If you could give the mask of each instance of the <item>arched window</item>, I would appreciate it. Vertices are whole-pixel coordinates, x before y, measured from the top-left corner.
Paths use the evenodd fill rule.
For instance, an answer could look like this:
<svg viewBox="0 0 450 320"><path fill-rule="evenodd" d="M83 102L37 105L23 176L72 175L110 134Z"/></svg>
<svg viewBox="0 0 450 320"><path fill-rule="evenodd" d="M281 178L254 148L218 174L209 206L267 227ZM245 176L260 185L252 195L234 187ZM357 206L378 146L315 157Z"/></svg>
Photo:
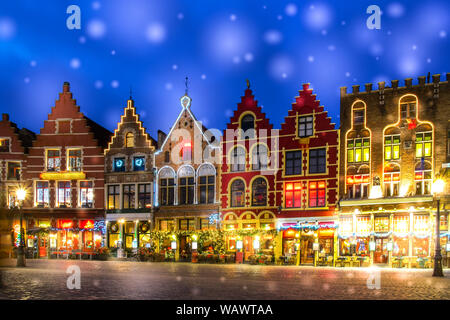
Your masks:
<svg viewBox="0 0 450 320"><path fill-rule="evenodd" d="M407 95L400 100L400 118L403 120L410 119L414 119L416 118L417 108L417 100L415 96L411 95Z"/></svg>
<svg viewBox="0 0 450 320"><path fill-rule="evenodd" d="M237 147L232 150L231 159L231 171L236 172L241 171L245 171L246 155L245 149L241 147Z"/></svg>
<svg viewBox="0 0 450 320"><path fill-rule="evenodd" d="M128 132L127 134L126 132L125 139L125 147L134 147L134 134L130 132Z"/></svg>
<svg viewBox="0 0 450 320"><path fill-rule="evenodd" d="M348 167L347 172L346 180L347 190L347 197L351 199L355 199L366 198L368 197L369 177L370 176L369 171L369 167L364 165L358 168L357 170L355 166Z"/></svg>
<svg viewBox="0 0 450 320"><path fill-rule="evenodd" d="M268 161L268 152L267 147L261 144L257 144L252 150L252 170L265 170L267 169Z"/></svg>
<svg viewBox="0 0 450 320"><path fill-rule="evenodd" d="M419 159L425 157L431 157L432 155L433 134L431 125L425 124L418 127L417 127L415 143L415 147L416 159Z"/></svg>
<svg viewBox="0 0 450 320"><path fill-rule="evenodd" d="M353 125L356 126L360 125L364 125L365 121L365 104L361 101L359 101L355 103L352 108L353 116Z"/></svg>
<svg viewBox="0 0 450 320"><path fill-rule="evenodd" d="M215 169L212 165L208 164L202 164L198 170L199 199L199 203L202 204L210 203L214 203L215 199Z"/></svg>
<svg viewBox="0 0 450 320"><path fill-rule="evenodd" d="M384 156L385 160L396 160L400 159L400 130L397 128L390 128L386 130L384 137Z"/></svg>
<svg viewBox="0 0 450 320"><path fill-rule="evenodd" d="M399 194L400 169L399 165L394 164L390 164L386 166L385 165L384 172L383 182L384 188L384 193L385 197L389 197L398 196Z"/></svg>
<svg viewBox="0 0 450 320"><path fill-rule="evenodd" d="M174 205L174 195L175 183L174 182L175 174L172 168L167 167L160 170L159 177L160 202L161 205Z"/></svg>
<svg viewBox="0 0 450 320"><path fill-rule="evenodd" d="M254 138L255 134L255 119L253 115L249 114L246 114L241 120L241 126L240 126L243 131L243 134L245 138L250 138L250 139Z"/></svg>
<svg viewBox="0 0 450 320"><path fill-rule="evenodd" d="M252 206L266 206L267 204L267 183L265 179L263 178L258 178L253 181L252 186Z"/></svg>
<svg viewBox="0 0 450 320"><path fill-rule="evenodd" d="M194 177L195 173L193 168L190 166L184 166L179 169L179 174L178 172L179 178L179 204L193 204L194 202L195 179Z"/></svg>
<svg viewBox="0 0 450 320"><path fill-rule="evenodd" d="M245 185L243 180L239 179L234 181L233 181L230 188L231 194L231 206L234 207L243 207L245 204Z"/></svg>

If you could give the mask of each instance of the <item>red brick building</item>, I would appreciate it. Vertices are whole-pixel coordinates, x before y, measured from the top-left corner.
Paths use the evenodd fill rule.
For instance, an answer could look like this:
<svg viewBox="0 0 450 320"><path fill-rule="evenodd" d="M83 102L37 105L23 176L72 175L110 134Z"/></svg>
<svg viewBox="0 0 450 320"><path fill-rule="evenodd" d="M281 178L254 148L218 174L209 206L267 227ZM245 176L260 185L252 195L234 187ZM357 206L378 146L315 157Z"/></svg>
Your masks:
<svg viewBox="0 0 450 320"><path fill-rule="evenodd" d="M336 240L335 227L335 211L338 198L338 156L339 134L327 113L307 83L303 87L288 113L279 133L279 153L280 165L276 178L276 203L281 209L277 217L278 228L283 230L277 242L281 244L278 248L276 255L281 255L295 259L302 264L315 264L320 260L331 264L334 258Z"/></svg>
<svg viewBox="0 0 450 320"><path fill-rule="evenodd" d="M221 184L221 213L224 230L254 230L261 229L266 230L275 229L275 219L277 211L276 194L277 151L276 138L278 130L274 130L272 125L262 110L250 89L249 85L229 122L223 136L221 145L222 151ZM271 235L257 235L241 237L227 236L227 250L234 251L242 245L242 251L246 260L257 251L273 256L273 239ZM276 139L271 139L274 134Z"/></svg>
<svg viewBox="0 0 450 320"><path fill-rule="evenodd" d="M111 136L110 132L85 116L80 110L72 96L69 83L65 82L63 86L63 90L55 104L32 146L27 157L26 168L24 172L24 178L27 182L28 191L23 210L28 217L28 230L39 230L46 227L50 233L39 233L39 236L27 235L35 240L35 244L40 256L45 256L50 251L88 251L100 246L102 242L104 218L104 150ZM33 241L27 241L27 246L31 245Z"/></svg>

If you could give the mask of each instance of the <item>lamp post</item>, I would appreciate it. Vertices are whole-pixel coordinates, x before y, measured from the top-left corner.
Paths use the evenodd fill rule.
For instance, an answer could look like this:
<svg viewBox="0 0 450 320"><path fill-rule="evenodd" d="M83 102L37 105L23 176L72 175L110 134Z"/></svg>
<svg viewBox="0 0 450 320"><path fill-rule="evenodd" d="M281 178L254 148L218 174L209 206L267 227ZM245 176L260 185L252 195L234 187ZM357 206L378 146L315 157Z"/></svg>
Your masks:
<svg viewBox="0 0 450 320"><path fill-rule="evenodd" d="M434 264L433 277L443 277L442 260L441 250L440 243L440 200L439 195L443 192L444 188L444 181L438 177L433 183L432 188L432 192L435 197L437 201L436 222L436 240L435 251Z"/></svg>
<svg viewBox="0 0 450 320"><path fill-rule="evenodd" d="M23 203L24 200L26 195L26 191L23 189L17 189L16 194L19 204L20 227L20 242L17 253L17 267L25 267L26 265L25 255L24 250L25 245L24 242L24 238L23 217L23 213L22 209Z"/></svg>

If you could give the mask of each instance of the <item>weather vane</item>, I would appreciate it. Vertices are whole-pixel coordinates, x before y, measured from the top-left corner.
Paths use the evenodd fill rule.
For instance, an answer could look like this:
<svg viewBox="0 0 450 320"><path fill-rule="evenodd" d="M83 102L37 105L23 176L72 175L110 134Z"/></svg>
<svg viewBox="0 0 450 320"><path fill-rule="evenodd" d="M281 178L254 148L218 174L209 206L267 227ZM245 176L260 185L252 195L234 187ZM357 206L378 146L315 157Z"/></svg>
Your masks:
<svg viewBox="0 0 450 320"><path fill-rule="evenodd" d="M188 78L186 75L185 82L185 94L188 95Z"/></svg>
<svg viewBox="0 0 450 320"><path fill-rule="evenodd" d="M250 89L250 81L247 79L246 78L247 88Z"/></svg>
<svg viewBox="0 0 450 320"><path fill-rule="evenodd" d="M132 86L130 86L130 100L132 100Z"/></svg>

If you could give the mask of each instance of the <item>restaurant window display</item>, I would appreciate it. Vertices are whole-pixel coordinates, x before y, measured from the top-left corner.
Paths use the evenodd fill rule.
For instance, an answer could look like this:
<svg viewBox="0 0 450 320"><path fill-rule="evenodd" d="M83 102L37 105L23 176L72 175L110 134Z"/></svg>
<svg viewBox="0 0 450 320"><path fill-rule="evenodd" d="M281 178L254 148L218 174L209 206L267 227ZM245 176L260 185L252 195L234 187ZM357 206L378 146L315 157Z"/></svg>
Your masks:
<svg viewBox="0 0 450 320"><path fill-rule="evenodd" d="M120 246L121 239L120 238L120 227L118 223L114 221L109 224L109 244L108 242L109 247L116 247L116 248Z"/></svg>
<svg viewBox="0 0 450 320"><path fill-rule="evenodd" d="M139 225L138 229L139 233L139 246L142 247L150 247L152 243L150 235L150 223L146 221L142 221L138 223L140 224Z"/></svg>
<svg viewBox="0 0 450 320"><path fill-rule="evenodd" d="M430 242L429 233L430 229L429 222L429 215L414 215L414 224L413 229L414 227L413 248L413 256L424 257L429 256L429 246Z"/></svg>
<svg viewBox="0 0 450 320"><path fill-rule="evenodd" d="M125 247L129 249L133 248L133 242L135 239L135 235L136 229L135 231L136 223L132 221L127 221L124 226L125 242Z"/></svg>
<svg viewBox="0 0 450 320"><path fill-rule="evenodd" d="M300 263L303 264L310 264L314 263L314 255L313 244L315 241L315 236L314 231L313 231L309 228L304 228L301 233L300 244Z"/></svg>
<svg viewBox="0 0 450 320"><path fill-rule="evenodd" d="M394 216L393 221L393 230L394 234L393 241L394 239L393 246L393 250L392 254L395 256L407 256L409 253L409 239L408 235L409 231L409 215L403 216Z"/></svg>
<svg viewBox="0 0 450 320"><path fill-rule="evenodd" d="M295 255L297 251L298 245L298 241L299 231L295 231L294 229L288 229L283 231L283 254L284 256L288 256Z"/></svg>

